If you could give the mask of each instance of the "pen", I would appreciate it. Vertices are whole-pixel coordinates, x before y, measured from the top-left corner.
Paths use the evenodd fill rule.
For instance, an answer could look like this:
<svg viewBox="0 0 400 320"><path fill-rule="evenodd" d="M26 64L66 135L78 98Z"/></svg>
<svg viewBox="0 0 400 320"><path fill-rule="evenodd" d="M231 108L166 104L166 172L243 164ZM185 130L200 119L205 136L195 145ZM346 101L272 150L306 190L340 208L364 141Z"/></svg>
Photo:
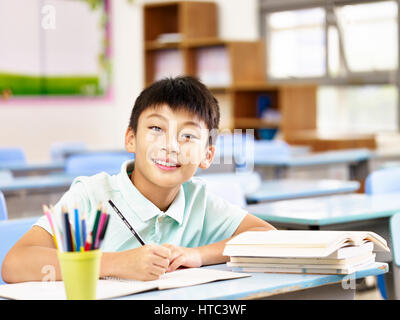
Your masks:
<svg viewBox="0 0 400 320"><path fill-rule="evenodd" d="M119 216L125 224L133 234L136 238L141 244L141 245L145 245L145 243L138 233L137 233L125 218L123 215L111 200L108 201L111 206L114 210Z"/></svg>

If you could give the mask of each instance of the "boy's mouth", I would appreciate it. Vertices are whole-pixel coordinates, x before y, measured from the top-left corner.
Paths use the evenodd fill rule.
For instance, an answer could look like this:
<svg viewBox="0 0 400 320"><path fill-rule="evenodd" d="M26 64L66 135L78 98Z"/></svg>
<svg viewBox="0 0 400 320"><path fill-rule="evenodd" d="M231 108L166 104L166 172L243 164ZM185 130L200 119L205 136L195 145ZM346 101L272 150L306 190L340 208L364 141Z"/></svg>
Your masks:
<svg viewBox="0 0 400 320"><path fill-rule="evenodd" d="M173 162L162 160L156 159L152 159L152 160L158 168L162 169L163 170L174 170L180 167L181 165L175 162Z"/></svg>

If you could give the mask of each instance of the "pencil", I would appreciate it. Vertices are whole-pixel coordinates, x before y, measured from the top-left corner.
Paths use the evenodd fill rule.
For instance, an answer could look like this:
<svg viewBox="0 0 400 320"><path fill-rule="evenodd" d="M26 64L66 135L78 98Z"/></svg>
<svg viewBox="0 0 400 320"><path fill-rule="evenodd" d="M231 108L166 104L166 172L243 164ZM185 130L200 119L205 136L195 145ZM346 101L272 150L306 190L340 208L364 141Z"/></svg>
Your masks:
<svg viewBox="0 0 400 320"><path fill-rule="evenodd" d="M115 205L112 201L113 200L110 200L108 201L111 206L114 210L116 212L136 238L141 244L141 245L145 245L145 243L138 233L137 233L125 218L118 208Z"/></svg>
<svg viewBox="0 0 400 320"><path fill-rule="evenodd" d="M86 218L85 214L83 214L81 222L81 226L82 236L81 246L80 250L83 251L85 251L85 245L87 236L86 233Z"/></svg>
<svg viewBox="0 0 400 320"><path fill-rule="evenodd" d="M53 237L54 242L57 249L58 249L58 245L56 236L55 229L53 223L52 218L50 214L49 209L44 203L43 205L43 209L44 213L46 216L48 220L52 231Z"/></svg>
<svg viewBox="0 0 400 320"><path fill-rule="evenodd" d="M85 251L89 251L91 249L92 241L92 232L87 238L84 249Z"/></svg>
<svg viewBox="0 0 400 320"><path fill-rule="evenodd" d="M105 220L102 231L100 235L99 240L98 249L101 248L102 243L104 239L106 231L107 231L108 224L109 222L110 216L111 215L107 214Z"/></svg>
<svg viewBox="0 0 400 320"><path fill-rule="evenodd" d="M107 214L106 212L103 212L101 215L97 232L96 236L94 238L94 249L97 249L99 244L99 238L102 231Z"/></svg>
<svg viewBox="0 0 400 320"><path fill-rule="evenodd" d="M80 235L80 225L79 212L76 204L74 209L75 217L75 231L76 247L76 251L80 251L81 246Z"/></svg>
<svg viewBox="0 0 400 320"><path fill-rule="evenodd" d="M64 205L62 208L63 219L64 237L65 245L67 250L65 251L73 251L72 237L72 233L71 232L67 208Z"/></svg>
<svg viewBox="0 0 400 320"><path fill-rule="evenodd" d="M94 250L96 237L99 223L101 213L102 209L102 204L100 204L97 211L93 228L92 233L91 231L92 239L91 250Z"/></svg>
<svg viewBox="0 0 400 320"><path fill-rule="evenodd" d="M51 204L50 207L50 216L52 217L53 223L54 228L58 246L58 250L61 252L64 252L65 250L65 244L63 244L62 235L62 234L56 222L56 215L54 211L54 208Z"/></svg>

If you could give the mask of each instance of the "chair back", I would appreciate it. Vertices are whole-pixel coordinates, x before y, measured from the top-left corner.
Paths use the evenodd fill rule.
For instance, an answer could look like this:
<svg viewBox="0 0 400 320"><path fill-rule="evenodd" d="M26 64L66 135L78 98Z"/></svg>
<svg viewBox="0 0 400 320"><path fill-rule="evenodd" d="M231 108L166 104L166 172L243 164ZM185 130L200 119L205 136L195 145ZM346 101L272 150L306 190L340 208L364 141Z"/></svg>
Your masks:
<svg viewBox="0 0 400 320"><path fill-rule="evenodd" d="M6 203L4 195L0 190L0 221L9 219L8 218L8 215Z"/></svg>
<svg viewBox="0 0 400 320"><path fill-rule="evenodd" d="M260 187L262 181L260 175L256 172L241 172L237 173L223 173L209 174L199 175L206 183L209 190L222 197L228 201L243 207L246 205L246 194L252 193Z"/></svg>
<svg viewBox="0 0 400 320"><path fill-rule="evenodd" d="M73 176L88 175L93 175L101 172L105 172L111 174L117 174L120 170L121 166L124 161L133 159L133 155L127 152L103 153L90 153L78 154L72 155L66 159L65 171L67 175Z"/></svg>
<svg viewBox="0 0 400 320"><path fill-rule="evenodd" d="M379 170L373 172L368 175L365 181L365 194L379 194L400 192L400 167L390 167L392 168L387 168Z"/></svg>
<svg viewBox="0 0 400 320"><path fill-rule="evenodd" d="M25 164L26 162L26 157L25 153L23 149L18 147L2 147L4 148L0 148L0 165L19 164Z"/></svg>
<svg viewBox="0 0 400 320"><path fill-rule="evenodd" d="M400 212L391 217L390 222L390 230L392 246L392 250L393 262L396 266L400 267Z"/></svg>
<svg viewBox="0 0 400 320"><path fill-rule="evenodd" d="M0 267L1 267L5 256L12 247L31 227L40 217L29 217L31 218L16 219L6 220L0 221ZM4 283L0 272L0 285Z"/></svg>

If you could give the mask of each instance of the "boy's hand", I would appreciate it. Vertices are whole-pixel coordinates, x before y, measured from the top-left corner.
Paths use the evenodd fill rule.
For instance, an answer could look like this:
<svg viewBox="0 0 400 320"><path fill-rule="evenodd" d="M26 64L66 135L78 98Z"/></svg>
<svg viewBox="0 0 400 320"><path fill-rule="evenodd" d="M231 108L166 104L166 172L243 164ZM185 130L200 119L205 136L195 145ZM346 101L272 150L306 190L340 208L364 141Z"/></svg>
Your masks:
<svg viewBox="0 0 400 320"><path fill-rule="evenodd" d="M137 248L120 252L120 257L117 262L119 271L119 276L129 279L146 280L155 280L157 279L166 272L170 264L171 250L167 247L154 244L148 244Z"/></svg>
<svg viewBox="0 0 400 320"><path fill-rule="evenodd" d="M162 246L171 250L170 261L169 266L167 272L175 271L179 266L188 267L200 267L202 264L202 260L200 252L197 248L189 248L177 246L170 244L163 244Z"/></svg>

